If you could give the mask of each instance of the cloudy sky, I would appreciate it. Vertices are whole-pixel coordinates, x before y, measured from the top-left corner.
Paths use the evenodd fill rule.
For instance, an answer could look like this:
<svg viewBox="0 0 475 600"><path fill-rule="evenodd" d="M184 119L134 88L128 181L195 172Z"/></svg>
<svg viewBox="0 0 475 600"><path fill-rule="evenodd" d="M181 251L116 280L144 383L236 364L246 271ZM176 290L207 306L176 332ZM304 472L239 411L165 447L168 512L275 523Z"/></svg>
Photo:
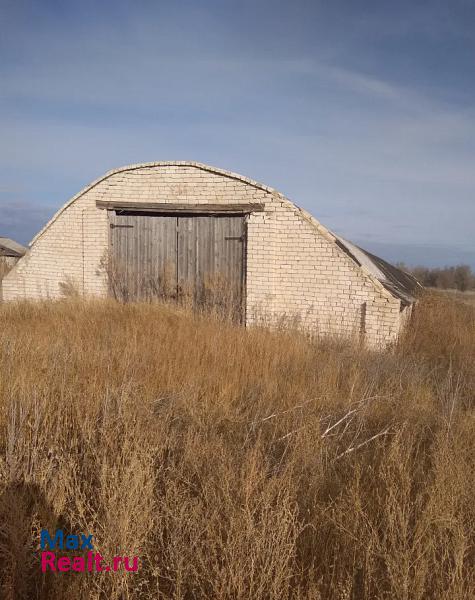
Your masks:
<svg viewBox="0 0 475 600"><path fill-rule="evenodd" d="M55 210L82 187L111 168L132 163L159 160L195 160L242 173L278 189L333 230L392 261L432 265L466 262L475 267L475 0L391 0L198 0L99 0L0 0L0 233L27 243Z"/></svg>

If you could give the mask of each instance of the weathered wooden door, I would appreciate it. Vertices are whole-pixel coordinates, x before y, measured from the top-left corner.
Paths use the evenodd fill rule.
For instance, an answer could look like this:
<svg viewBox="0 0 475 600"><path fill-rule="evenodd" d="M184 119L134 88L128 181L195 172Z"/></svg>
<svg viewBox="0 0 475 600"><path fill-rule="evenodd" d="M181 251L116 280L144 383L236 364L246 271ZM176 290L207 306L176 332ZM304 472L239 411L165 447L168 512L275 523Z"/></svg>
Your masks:
<svg viewBox="0 0 475 600"><path fill-rule="evenodd" d="M180 298L192 299L195 305L211 307L227 313L235 319L239 318L241 314L244 271L244 220L242 216L190 216L178 217L177 272L178 294Z"/></svg>
<svg viewBox="0 0 475 600"><path fill-rule="evenodd" d="M112 293L122 299L146 299L158 297L192 302L194 306L218 308L236 319L242 319L245 252L245 220L243 215L176 215L140 214L120 211L110 212L111 244L111 260L110 277Z"/></svg>
<svg viewBox="0 0 475 600"><path fill-rule="evenodd" d="M149 216L137 214L118 214L110 212L110 229L111 263L109 267L109 280L112 294L123 300L133 300L148 299L152 297L173 297L176 293L177 232L176 223L176 217L168 216Z"/></svg>

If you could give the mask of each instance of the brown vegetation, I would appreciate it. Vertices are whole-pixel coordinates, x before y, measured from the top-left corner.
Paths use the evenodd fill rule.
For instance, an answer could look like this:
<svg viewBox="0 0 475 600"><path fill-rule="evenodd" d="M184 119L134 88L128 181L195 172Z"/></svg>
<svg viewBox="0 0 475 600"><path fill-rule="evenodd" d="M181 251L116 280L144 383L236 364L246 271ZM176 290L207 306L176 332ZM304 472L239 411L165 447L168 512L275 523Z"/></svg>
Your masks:
<svg viewBox="0 0 475 600"><path fill-rule="evenodd" d="M417 266L412 268L408 267L402 263L398 264L401 269L410 273L425 287L440 289L450 289L464 292L468 290L475 290L475 275L469 265L462 264L454 266L439 268L430 268L422 266Z"/></svg>
<svg viewBox="0 0 475 600"><path fill-rule="evenodd" d="M1 281L4 276L11 270L11 266L10 266L5 258L0 257L0 287L1 285Z"/></svg>
<svg viewBox="0 0 475 600"><path fill-rule="evenodd" d="M285 599L468 599L475 586L473 533L475 524L474 471L475 309L437 295L427 295L416 308L413 327L392 351L375 353L335 342L311 340L297 332L242 328L162 304L120 304L113 301L84 302L76 298L45 304L20 303L0 306L0 512L1 598L64 598ZM62 527L69 533L93 533L96 547L106 558L120 554L140 557L140 571L96 574L61 573L42 578L38 558L39 529Z"/></svg>

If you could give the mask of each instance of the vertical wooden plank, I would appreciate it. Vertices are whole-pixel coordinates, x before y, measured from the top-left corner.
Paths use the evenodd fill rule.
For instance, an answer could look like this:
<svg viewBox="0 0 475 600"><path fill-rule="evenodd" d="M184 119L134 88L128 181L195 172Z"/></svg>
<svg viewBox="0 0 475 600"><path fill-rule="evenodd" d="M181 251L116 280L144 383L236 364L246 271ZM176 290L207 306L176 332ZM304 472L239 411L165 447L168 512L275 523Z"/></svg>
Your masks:
<svg viewBox="0 0 475 600"><path fill-rule="evenodd" d="M213 217L207 216L200 216L196 222L196 246L197 250L196 265L196 296L199 303L204 304L208 302L211 291L210 287L214 274L214 264L213 255L211 251L211 244L214 237Z"/></svg>
<svg viewBox="0 0 475 600"><path fill-rule="evenodd" d="M140 300L139 276L139 237L143 233L141 230L142 224L142 219L139 217L132 218L127 215L126 219L127 225L131 224L130 235L132 242L131 268L132 288L132 292L134 300Z"/></svg>
<svg viewBox="0 0 475 600"><path fill-rule="evenodd" d="M178 300L183 300L184 296L187 279L188 242L187 227L187 217L178 216L177 221L177 276Z"/></svg>
<svg viewBox="0 0 475 600"><path fill-rule="evenodd" d="M156 219L156 231L154 235L152 250L153 254L156 258L153 276L157 284L157 289L162 297L170 298L175 297L177 284L176 278L177 272L176 264L177 256L177 244L176 217L172 216L158 216L150 218Z"/></svg>

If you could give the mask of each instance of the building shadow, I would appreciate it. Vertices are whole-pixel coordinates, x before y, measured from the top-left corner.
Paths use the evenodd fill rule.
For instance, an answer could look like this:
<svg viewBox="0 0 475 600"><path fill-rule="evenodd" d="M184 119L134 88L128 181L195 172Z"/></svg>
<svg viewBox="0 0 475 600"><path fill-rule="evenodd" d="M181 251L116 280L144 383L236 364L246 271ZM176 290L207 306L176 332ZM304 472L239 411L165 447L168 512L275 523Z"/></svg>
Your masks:
<svg viewBox="0 0 475 600"><path fill-rule="evenodd" d="M42 528L52 531L65 526L64 520L55 514L53 508L49 505L43 492L36 484L17 481L8 485L0 497L0 599L5 600L45 600L54 596L53 589L54 579L50 573L42 573L40 559L40 532Z"/></svg>

